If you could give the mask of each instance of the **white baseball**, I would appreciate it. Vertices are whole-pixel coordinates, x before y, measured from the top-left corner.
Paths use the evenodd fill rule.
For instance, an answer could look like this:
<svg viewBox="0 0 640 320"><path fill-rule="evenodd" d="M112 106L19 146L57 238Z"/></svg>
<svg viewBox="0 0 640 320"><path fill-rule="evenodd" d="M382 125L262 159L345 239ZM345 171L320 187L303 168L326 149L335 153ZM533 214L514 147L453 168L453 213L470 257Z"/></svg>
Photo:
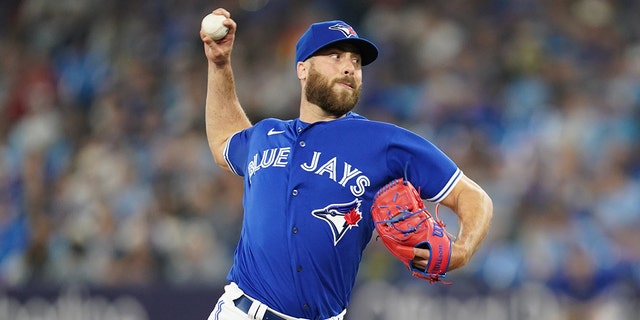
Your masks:
<svg viewBox="0 0 640 320"><path fill-rule="evenodd" d="M219 40L223 38L228 32L228 28L221 23L227 18L224 16L211 13L204 17L202 21L201 26L203 32L214 40Z"/></svg>

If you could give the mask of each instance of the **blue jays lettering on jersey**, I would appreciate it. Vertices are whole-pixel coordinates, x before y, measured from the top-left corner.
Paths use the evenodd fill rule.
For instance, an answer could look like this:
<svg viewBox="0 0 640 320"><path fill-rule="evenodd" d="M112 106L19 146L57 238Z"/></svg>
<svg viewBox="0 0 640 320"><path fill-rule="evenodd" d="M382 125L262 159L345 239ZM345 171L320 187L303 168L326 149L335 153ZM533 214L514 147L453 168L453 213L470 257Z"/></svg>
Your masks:
<svg viewBox="0 0 640 320"><path fill-rule="evenodd" d="M308 319L325 319L340 313L347 307L364 249L371 238L374 229L370 209L375 192L390 180L405 176L419 189L423 198L437 202L444 198L459 179L461 172L447 156L425 139L398 126L369 120L350 111L345 117L333 121L308 124L295 120L266 119L232 136L225 147L225 157L233 173L244 177L244 217L241 234L228 280L236 283L250 296L285 314Z"/></svg>

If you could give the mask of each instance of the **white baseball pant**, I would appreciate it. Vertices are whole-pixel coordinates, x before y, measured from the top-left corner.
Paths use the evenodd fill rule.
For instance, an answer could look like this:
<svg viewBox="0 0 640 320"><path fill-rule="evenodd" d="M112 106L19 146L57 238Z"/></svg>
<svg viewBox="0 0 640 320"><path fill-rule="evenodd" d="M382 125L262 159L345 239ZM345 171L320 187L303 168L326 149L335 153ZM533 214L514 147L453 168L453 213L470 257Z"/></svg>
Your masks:
<svg viewBox="0 0 640 320"><path fill-rule="evenodd" d="M234 305L234 301L246 294L233 282L225 286L223 295L219 299L210 315L209 314L208 320L262 320L267 310L281 318L287 320L306 320L308 319L297 318L285 315L270 308L264 304L254 299L248 298L253 301L247 313ZM345 309L342 313L326 320L342 320L346 311Z"/></svg>

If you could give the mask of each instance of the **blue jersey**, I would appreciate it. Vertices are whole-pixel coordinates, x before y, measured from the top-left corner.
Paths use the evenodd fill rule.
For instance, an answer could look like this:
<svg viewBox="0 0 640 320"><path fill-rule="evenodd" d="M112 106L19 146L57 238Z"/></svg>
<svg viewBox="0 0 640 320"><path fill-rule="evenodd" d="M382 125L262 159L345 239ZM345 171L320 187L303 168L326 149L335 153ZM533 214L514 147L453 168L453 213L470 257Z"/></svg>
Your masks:
<svg viewBox="0 0 640 320"><path fill-rule="evenodd" d="M228 280L235 282L248 294L276 310L292 316L311 319L325 319L342 312L348 305L363 252L375 229L370 213L373 195L384 185L395 178L406 176L420 191L422 198L436 202L444 198L459 179L461 172L447 156L427 140L398 126L369 120L350 111L345 117L333 121L310 124L297 120L266 119L232 136L223 153L233 173L244 177L244 216L241 234Z"/></svg>

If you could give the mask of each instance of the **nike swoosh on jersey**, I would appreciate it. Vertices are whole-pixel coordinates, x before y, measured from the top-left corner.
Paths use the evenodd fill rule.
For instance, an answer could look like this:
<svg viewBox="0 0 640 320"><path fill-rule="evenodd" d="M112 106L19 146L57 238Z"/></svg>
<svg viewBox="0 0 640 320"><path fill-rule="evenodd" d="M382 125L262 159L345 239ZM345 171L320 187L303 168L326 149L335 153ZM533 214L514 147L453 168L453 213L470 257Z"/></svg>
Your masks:
<svg viewBox="0 0 640 320"><path fill-rule="evenodd" d="M276 131L275 128L271 128L273 129L270 129L267 133L268 136L284 133L284 131Z"/></svg>

